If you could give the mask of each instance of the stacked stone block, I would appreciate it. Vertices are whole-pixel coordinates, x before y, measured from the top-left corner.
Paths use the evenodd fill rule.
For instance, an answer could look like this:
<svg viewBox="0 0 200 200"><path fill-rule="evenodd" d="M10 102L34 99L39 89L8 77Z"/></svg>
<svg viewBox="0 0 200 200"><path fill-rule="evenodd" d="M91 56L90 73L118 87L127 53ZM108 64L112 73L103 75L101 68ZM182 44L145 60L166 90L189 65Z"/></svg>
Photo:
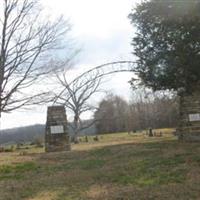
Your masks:
<svg viewBox="0 0 200 200"><path fill-rule="evenodd" d="M45 151L47 152L66 151L70 150L70 140L69 135L67 131L67 119L65 110L64 106L50 106L52 107L48 107L47 114L46 130L45 137Z"/></svg>
<svg viewBox="0 0 200 200"><path fill-rule="evenodd" d="M178 130L179 138L185 141L200 141L200 91L198 90L197 90L191 94L185 94L180 97L180 117L179 126Z"/></svg>

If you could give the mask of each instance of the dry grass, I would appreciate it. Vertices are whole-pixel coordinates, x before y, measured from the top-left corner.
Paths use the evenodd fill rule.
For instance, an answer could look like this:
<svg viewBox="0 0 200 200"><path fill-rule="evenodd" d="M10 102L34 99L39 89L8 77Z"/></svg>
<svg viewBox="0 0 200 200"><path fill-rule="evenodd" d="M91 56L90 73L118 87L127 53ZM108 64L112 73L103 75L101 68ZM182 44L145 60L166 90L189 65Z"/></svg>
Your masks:
<svg viewBox="0 0 200 200"><path fill-rule="evenodd" d="M143 200L166 199L175 200L179 199L184 200L195 199L199 199L200 195L200 148L198 143L182 143L177 141L176 138L169 133L171 130L167 129L163 137L156 137L150 138L143 134L134 134L128 135L127 133L103 135L99 137L101 141L95 142L90 136L89 143L85 143L83 137L81 144L73 145L71 152L50 153L46 154L42 148L27 149L23 155L20 151L0 154L0 200Z"/></svg>

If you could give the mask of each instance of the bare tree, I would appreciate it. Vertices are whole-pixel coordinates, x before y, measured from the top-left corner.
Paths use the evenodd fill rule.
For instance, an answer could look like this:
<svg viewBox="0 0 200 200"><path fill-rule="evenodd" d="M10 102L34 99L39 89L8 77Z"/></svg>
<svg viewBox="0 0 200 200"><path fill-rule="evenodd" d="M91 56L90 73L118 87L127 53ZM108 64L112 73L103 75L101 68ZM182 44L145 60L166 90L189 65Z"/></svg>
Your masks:
<svg viewBox="0 0 200 200"><path fill-rule="evenodd" d="M161 128L172 127L176 126L177 122L178 114L177 98L176 93L172 93L171 91L164 91L154 92L150 89L142 87L141 87L136 90L133 90L130 105L130 116L132 120L132 129L145 129L150 127L153 128Z"/></svg>
<svg viewBox="0 0 200 200"><path fill-rule="evenodd" d="M95 122L93 121L85 126L82 122L81 117L82 114L88 111L93 111L96 109L95 106L89 104L89 101L94 94L101 91L99 87L102 82L102 76L101 76L97 73L91 77L87 76L84 81L85 82L73 82L73 81L69 83L66 78L68 74L68 73L67 69L66 71L65 69L63 73L56 74L56 76L59 82L60 88L62 89L62 93L60 94L55 94L55 100L57 104L65 105L65 107L73 113L73 123L71 126L73 133L72 141L76 143L78 143L78 133L82 130L88 128L94 124Z"/></svg>
<svg viewBox="0 0 200 200"><path fill-rule="evenodd" d="M65 105L69 110L73 112L74 118L73 126L72 128L74 132L74 136L73 140L77 143L77 136L80 131L93 125L96 121L96 119L92 121L89 125L83 127L80 116L85 112L90 111L95 111L96 107L89 105L88 103L91 97L98 92L102 91L99 86L106 80L104 78L119 72L132 72L133 66L136 63L132 61L117 61L103 64L95 67L83 73L70 82L66 78L70 74L65 70L56 74L57 80L59 80L60 92L55 93L55 99L54 103Z"/></svg>
<svg viewBox="0 0 200 200"><path fill-rule="evenodd" d="M43 20L44 16L38 0L1 0L0 5L0 83L0 116L2 112L9 112L23 106L44 101L44 96L48 94L46 92L42 92L37 88L35 92L32 89L31 93L28 88L34 89L30 87L41 79L40 78L48 73L52 70L47 65L49 56L46 53L59 48L59 42L63 37L66 32L70 30L70 25L64 21L62 17L54 21L47 20Z"/></svg>

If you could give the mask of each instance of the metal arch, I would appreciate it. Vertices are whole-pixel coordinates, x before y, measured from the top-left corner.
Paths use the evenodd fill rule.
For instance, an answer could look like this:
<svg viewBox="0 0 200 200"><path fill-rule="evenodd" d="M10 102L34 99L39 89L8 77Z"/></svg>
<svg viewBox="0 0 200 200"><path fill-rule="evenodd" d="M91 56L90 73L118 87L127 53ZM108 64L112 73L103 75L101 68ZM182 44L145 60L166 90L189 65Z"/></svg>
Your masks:
<svg viewBox="0 0 200 200"><path fill-rule="evenodd" d="M137 62L131 61L115 61L117 62L112 62L103 64L95 67L85 72L78 76L72 81L68 84L69 87L73 87L73 88L77 86L79 87L83 87L84 86L86 82L91 81L95 79L115 73L124 72L136 72L134 69L134 65L138 63ZM62 95L65 92L66 88L65 88L59 93L58 97ZM55 104L57 102L58 98L54 100L53 104Z"/></svg>
<svg viewBox="0 0 200 200"><path fill-rule="evenodd" d="M112 62L100 65L89 70L85 72L77 77L71 82L70 83L69 85L73 85L72 84L77 82L77 81L81 80L82 77L86 78L86 76L90 75L88 74L92 74L96 73L97 75L97 72L103 76L105 75L103 74L107 75L112 73L121 72L126 72L131 71L129 72L134 72L133 67L132 65L137 63L133 61L115 61L117 62ZM104 68L110 66L111 68L112 69L108 72L105 72L109 70ZM127 66L123 65L125 64L130 64ZM91 76L90 77L91 79Z"/></svg>

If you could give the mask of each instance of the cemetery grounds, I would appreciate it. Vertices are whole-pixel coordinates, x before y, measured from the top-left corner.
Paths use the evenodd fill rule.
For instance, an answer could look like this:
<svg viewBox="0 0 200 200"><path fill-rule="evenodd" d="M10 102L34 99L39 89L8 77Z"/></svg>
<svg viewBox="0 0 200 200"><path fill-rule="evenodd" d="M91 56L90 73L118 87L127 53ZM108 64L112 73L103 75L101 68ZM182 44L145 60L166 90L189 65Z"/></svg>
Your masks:
<svg viewBox="0 0 200 200"><path fill-rule="evenodd" d="M199 143L187 143L178 141L176 136L172 135L173 130L164 128L162 137L149 137L144 133L130 133L108 134L99 136L99 141L94 141L94 137L88 137L89 141L87 143L84 137L79 139L81 140L79 144L72 145L72 149L70 152L50 153L44 153L44 148L27 145L22 148L12 152L0 153L0 200L149 200L162 199L179 200L200 199L200 147Z"/></svg>

